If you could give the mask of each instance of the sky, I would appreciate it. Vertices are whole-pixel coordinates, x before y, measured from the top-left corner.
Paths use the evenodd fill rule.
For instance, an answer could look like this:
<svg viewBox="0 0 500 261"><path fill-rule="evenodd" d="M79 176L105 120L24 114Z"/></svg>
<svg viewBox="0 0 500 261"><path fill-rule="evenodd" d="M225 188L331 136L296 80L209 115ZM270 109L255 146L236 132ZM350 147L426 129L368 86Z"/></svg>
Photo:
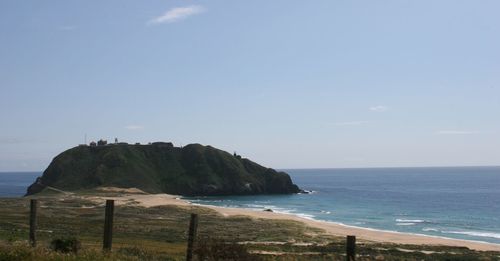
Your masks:
<svg viewBox="0 0 500 261"><path fill-rule="evenodd" d="M43 171L58 153L82 143L102 138L130 142L171 141L178 146L194 143L209 145L242 155L266 166L276 168L321 168L500 165L500 1L425 0L343 1L159 1L116 0L112 1L26 1L4 0L0 5L0 171Z"/></svg>

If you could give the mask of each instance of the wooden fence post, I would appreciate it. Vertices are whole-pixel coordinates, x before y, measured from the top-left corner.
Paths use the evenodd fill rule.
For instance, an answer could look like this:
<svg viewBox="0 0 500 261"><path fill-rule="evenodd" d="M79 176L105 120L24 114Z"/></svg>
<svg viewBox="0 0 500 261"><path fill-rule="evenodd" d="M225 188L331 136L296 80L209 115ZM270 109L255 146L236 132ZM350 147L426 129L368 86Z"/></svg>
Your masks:
<svg viewBox="0 0 500 261"><path fill-rule="evenodd" d="M37 220L37 200L35 199L31 199L30 202L30 217L29 221L30 225L29 236L29 240L32 247L36 247L36 240Z"/></svg>
<svg viewBox="0 0 500 261"><path fill-rule="evenodd" d="M186 261L192 261L193 255L193 251L194 241L196 237L198 222L198 215L193 213L191 216L189 229L188 240L187 252L186 257Z"/></svg>
<svg viewBox="0 0 500 261"><path fill-rule="evenodd" d="M108 251L110 251L112 247L112 240L113 226L114 206L114 200L106 200L105 215L104 229L103 242L103 250Z"/></svg>
<svg viewBox="0 0 500 261"><path fill-rule="evenodd" d="M348 235L346 239L346 260L349 261L355 261L355 253L356 241L356 237L354 236Z"/></svg>

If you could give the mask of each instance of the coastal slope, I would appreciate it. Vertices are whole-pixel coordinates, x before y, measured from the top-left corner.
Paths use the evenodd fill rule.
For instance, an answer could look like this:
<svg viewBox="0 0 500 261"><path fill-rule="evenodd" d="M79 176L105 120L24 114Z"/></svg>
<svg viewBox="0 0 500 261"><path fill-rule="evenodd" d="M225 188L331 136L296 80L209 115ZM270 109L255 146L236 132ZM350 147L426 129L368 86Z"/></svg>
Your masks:
<svg viewBox="0 0 500 261"><path fill-rule="evenodd" d="M126 188L135 187L149 193L164 193L189 196L221 195L287 194L300 192L299 188L294 184L288 174L264 167L238 155L233 155L210 146L205 146L198 144L192 144L182 147L174 147L171 143L157 142L147 145L116 144L99 146L78 146L67 150L55 157L43 174L28 188L27 195L38 193L48 187L68 191L72 191L107 186Z"/></svg>

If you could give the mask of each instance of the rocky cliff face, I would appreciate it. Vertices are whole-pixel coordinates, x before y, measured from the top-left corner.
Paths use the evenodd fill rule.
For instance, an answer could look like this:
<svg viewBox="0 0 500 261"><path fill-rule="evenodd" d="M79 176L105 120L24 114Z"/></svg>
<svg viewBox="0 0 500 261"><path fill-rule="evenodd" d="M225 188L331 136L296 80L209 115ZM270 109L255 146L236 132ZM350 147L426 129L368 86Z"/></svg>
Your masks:
<svg viewBox="0 0 500 261"><path fill-rule="evenodd" d="M159 142L148 145L133 145L121 144L101 146L79 146L68 150L55 157L49 166L40 177L28 188L27 195L38 193L48 186L63 190L72 191L87 189L103 186L111 186L127 188L135 187L150 193L166 193L190 196L209 195L238 195L299 193L300 189L294 184L288 174L264 167L247 159L223 151L209 146L203 146L199 144L191 144L181 148L175 147L170 143Z"/></svg>

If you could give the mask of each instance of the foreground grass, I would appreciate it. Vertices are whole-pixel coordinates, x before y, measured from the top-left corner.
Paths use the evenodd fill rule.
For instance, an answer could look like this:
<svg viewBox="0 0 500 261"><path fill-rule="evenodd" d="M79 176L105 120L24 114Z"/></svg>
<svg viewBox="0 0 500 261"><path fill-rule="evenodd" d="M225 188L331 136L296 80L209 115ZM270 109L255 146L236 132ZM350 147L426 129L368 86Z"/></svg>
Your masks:
<svg viewBox="0 0 500 261"><path fill-rule="evenodd" d="M140 207L132 203L122 206L117 206L115 210L113 248L112 253L102 253L101 248L104 213L103 202L93 202L77 196L46 195L40 198L38 237L39 247L33 249L27 246L29 200L20 198L0 200L0 261L9 260L183 260L185 255L187 235L190 213L199 213L199 229L198 248L204 247L205 252L227 246L227 252L234 251L249 253L250 260L345 260L343 254L345 250L344 238L333 237L325 234L319 229L307 227L300 222L281 220L252 219L244 216L224 217L210 209L193 206L186 207L162 206L147 208ZM472 251L466 248L452 247L382 244L370 242L358 242L358 260L499 260L500 253ZM82 249L76 254L65 254L52 251L49 246L52 239L74 237L81 241ZM233 260L229 256L224 260ZM224 242L212 246L216 242Z"/></svg>
<svg viewBox="0 0 500 261"><path fill-rule="evenodd" d="M128 261L149 260L180 260L164 254L160 253L148 252L136 247L120 248L108 253L92 248L83 249L76 254L74 253L61 253L46 247L42 247L30 248L27 242L5 243L0 243L0 261L23 261L27 260L32 261L51 261L55 260L82 261L90 261L101 260L105 261L118 260Z"/></svg>

